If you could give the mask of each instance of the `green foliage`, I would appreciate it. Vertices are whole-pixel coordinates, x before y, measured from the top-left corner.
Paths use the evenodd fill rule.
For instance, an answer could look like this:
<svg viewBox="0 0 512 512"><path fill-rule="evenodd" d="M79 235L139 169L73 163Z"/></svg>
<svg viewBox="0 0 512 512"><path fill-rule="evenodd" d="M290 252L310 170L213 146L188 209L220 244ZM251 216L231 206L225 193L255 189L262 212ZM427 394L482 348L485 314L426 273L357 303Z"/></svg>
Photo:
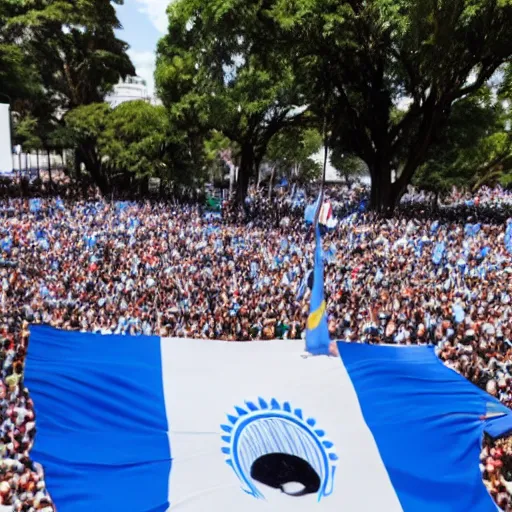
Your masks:
<svg viewBox="0 0 512 512"><path fill-rule="evenodd" d="M356 178L368 175L368 167L364 161L358 157L353 155L341 153L338 146L331 154L330 157L331 164L336 170L339 176L344 178L346 182L349 182L351 178Z"/></svg>
<svg viewBox="0 0 512 512"><path fill-rule="evenodd" d="M368 165L372 179L372 207L383 211L395 203L418 168L427 160L436 135L449 121L452 106L456 101L475 94L512 55L512 3L508 0L476 0L469 2L462 0L274 0L266 5L281 27L280 50L286 52L295 72L307 86L303 90L309 93L308 103L321 116L326 115L332 135L331 144L341 152L358 156ZM394 167L402 170L395 183L391 183L391 172ZM404 98L410 105L401 112L398 106L405 105Z"/></svg>
<svg viewBox="0 0 512 512"><path fill-rule="evenodd" d="M0 0L0 101L11 101L16 113L15 137L27 148L75 147L77 156L105 192L116 177L157 175L174 182L196 183L206 172L221 177L224 171L218 152L229 147L240 162L238 200L243 198L264 157L277 171L299 174L305 181L319 174L318 166L308 158L319 147L319 133L326 122L333 163L346 177L362 172L367 167L372 179L371 205L382 212L393 206L416 173L416 182L439 192L455 184L508 183L512 165L510 128L512 95L512 0L208 0L179 0L169 5L169 32L158 44L156 78L157 88L165 107L154 107L139 101L112 109L101 102L119 79L135 73L127 54L128 45L115 36L120 26L115 9L123 0ZM498 83L492 95L486 85L492 77ZM391 182L392 169L398 170L398 180Z"/></svg>
<svg viewBox="0 0 512 512"><path fill-rule="evenodd" d="M13 0L0 0L0 102L8 102L15 105L18 100L28 97L40 90L41 84L34 61L20 42L22 33L19 28L12 27L9 23L11 19L26 12L25 3Z"/></svg>
<svg viewBox="0 0 512 512"><path fill-rule="evenodd" d="M106 127L108 118L112 111L111 107L106 103L97 103L78 107L68 112L65 117L66 126L72 130L73 134L77 141L88 139L98 140L101 135L104 131Z"/></svg>
<svg viewBox="0 0 512 512"><path fill-rule="evenodd" d="M39 149L42 147L42 142L37 132L38 130L38 124L36 119L29 115L25 117L14 119L13 127L14 131L13 136L13 140L14 144L20 144L23 148L28 150Z"/></svg>
<svg viewBox="0 0 512 512"><path fill-rule="evenodd" d="M448 192L454 186L462 188L478 187L484 184L495 185L504 173L512 167L512 134L509 125L511 119L510 110L504 107L503 102L495 100L489 88L483 88L478 94L460 100L454 103L449 121L439 135L436 142L429 152L427 162L419 169L415 181L418 186L430 191L442 193Z"/></svg>
<svg viewBox="0 0 512 512"><path fill-rule="evenodd" d="M143 101L125 102L115 108L108 118L105 129L100 137L103 154L108 155L109 161L109 166L134 174L138 177L151 176L159 176L164 174L165 167L164 158L167 138L170 132L168 116L164 107L156 107Z"/></svg>
<svg viewBox="0 0 512 512"><path fill-rule="evenodd" d="M276 169L278 173L290 175L305 183L317 179L321 177L322 165L310 158L319 151L322 145L322 137L318 130L298 127L292 127L285 129L273 136L269 144L266 155L266 159L272 167Z"/></svg>
<svg viewBox="0 0 512 512"><path fill-rule="evenodd" d="M78 107L67 114L65 120L76 146L86 148L89 153L89 158L99 165L103 178L108 182L112 183L125 177L143 179L152 176L161 178L166 182L175 182L188 185L196 184L203 177L194 167L196 161L190 158L189 143L186 133L175 130L169 118L167 110L162 106L154 106L143 101L124 102L113 110L107 103L97 103Z"/></svg>
<svg viewBox="0 0 512 512"><path fill-rule="evenodd" d="M268 44L276 27L264 8L258 3L218 0L207 2L200 0L180 0L169 7L169 33L159 42L157 58L156 81L160 97L176 119L200 126L206 134L214 128L240 147L241 158L239 174L239 199L243 198L250 178L258 168L272 136L284 127L296 121L303 113L293 107L301 104L301 98L296 86L295 77L289 62L283 58L278 49ZM262 54L260 45L265 45L269 51ZM257 40L260 47L255 49Z"/></svg>
<svg viewBox="0 0 512 512"><path fill-rule="evenodd" d="M25 47L37 65L47 93L57 95L62 99L61 108L72 108L81 105L102 101L105 95L120 78L136 73L126 53L128 45L117 38L114 31L120 27L113 3L122 4L122 1L100 0L82 0L78 2L70 0L34 0L25 13L10 20L10 25L23 29Z"/></svg>
<svg viewBox="0 0 512 512"><path fill-rule="evenodd" d="M501 176L500 181L500 185L501 185L506 188L511 189L512 189L512 173L509 169L509 171Z"/></svg>

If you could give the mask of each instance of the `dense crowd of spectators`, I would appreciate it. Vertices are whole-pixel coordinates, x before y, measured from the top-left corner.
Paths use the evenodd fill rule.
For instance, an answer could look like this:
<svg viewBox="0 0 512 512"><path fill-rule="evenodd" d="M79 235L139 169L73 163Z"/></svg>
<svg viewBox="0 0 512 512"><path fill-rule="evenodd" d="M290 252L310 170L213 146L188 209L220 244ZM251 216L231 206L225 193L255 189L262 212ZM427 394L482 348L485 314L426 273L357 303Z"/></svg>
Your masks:
<svg viewBox="0 0 512 512"><path fill-rule="evenodd" d="M240 211L225 206L223 215L204 211L203 206L150 201L139 203L50 199L38 200L7 199L0 202L0 361L2 376L0 383L0 455L0 510L54 510L46 495L42 468L30 461L29 454L35 431L34 408L21 379L30 323L43 323L64 329L135 335L147 334L238 341L280 338L303 339L308 307L314 238L304 219L304 194L298 190L285 190L272 199L254 193ZM506 217L511 215L512 196L501 190L486 190L469 197L455 191L442 205L432 205L432 198L412 192L404 198L404 207L390 219L364 213L365 191L360 187L340 187L326 192L339 223L323 237L326 266L325 289L331 338L376 343L415 344L435 343L440 359L509 406L512 402L512 267ZM512 447L506 439L494 444L486 442L480 463L485 482L499 506L512 511Z"/></svg>

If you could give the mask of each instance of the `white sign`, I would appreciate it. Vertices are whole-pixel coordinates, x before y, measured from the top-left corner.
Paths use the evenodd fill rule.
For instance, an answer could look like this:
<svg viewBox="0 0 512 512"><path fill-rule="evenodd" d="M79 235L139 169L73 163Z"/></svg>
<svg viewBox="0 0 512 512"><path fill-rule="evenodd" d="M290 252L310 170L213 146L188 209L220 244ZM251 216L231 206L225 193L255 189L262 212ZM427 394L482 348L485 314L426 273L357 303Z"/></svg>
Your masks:
<svg viewBox="0 0 512 512"><path fill-rule="evenodd" d="M11 140L10 119L9 104L0 104L0 175L10 175L13 171L12 151Z"/></svg>

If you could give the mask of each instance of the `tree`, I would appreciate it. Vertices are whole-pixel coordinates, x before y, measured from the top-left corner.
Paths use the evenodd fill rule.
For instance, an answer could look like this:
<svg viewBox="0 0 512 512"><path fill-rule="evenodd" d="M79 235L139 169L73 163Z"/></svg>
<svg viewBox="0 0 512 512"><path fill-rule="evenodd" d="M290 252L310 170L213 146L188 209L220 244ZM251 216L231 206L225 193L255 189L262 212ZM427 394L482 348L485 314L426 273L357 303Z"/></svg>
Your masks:
<svg viewBox="0 0 512 512"><path fill-rule="evenodd" d="M309 103L319 112L327 114L332 145L340 151L358 156L368 165L372 181L371 206L378 211L387 211L394 206L419 167L428 159L429 151L441 130L449 120L455 102L475 94L512 55L512 2L508 0L344 0L275 0L265 6L282 29L279 47L293 64L294 70L309 87ZM392 169L397 169L397 180L392 182Z"/></svg>
<svg viewBox="0 0 512 512"><path fill-rule="evenodd" d="M92 169L99 174L93 176L95 183L102 183L104 188L110 190L150 177L160 177L164 182L194 185L202 178L201 172L195 166L197 158L192 159L187 134L175 129L170 120L166 109L162 106L154 106L144 101L124 102L113 110L107 103L97 103L75 108L66 115L65 122L82 159L93 162ZM89 153L85 155L81 154L84 148L88 148Z"/></svg>
<svg viewBox="0 0 512 512"><path fill-rule="evenodd" d="M16 117L13 124L13 143L29 150L38 149L42 148L42 141L38 134L37 120L29 114L24 117Z"/></svg>
<svg viewBox="0 0 512 512"><path fill-rule="evenodd" d="M120 79L136 73L127 53L128 45L116 37L115 31L121 27L113 4L122 5L124 0L84 0L77 2L70 0L35 0L27 12L11 21L13 25L21 26L25 29L27 45L31 54L39 64L39 69L47 92L58 95L61 100L61 109L71 109L78 106L102 101L105 96Z"/></svg>
<svg viewBox="0 0 512 512"><path fill-rule="evenodd" d="M44 85L44 94L46 102L50 99L55 104L53 112L45 112L46 116L42 120L42 125L53 126L61 122L62 113L80 106L102 102L105 96L120 79L136 73L127 53L128 45L116 37L115 30L122 28L116 16L114 4L122 5L124 0L82 0L78 2L71 0L34 0L26 11L10 19L9 26L20 31L23 45L32 57ZM94 153L94 148L85 146L91 139L85 138L77 149L77 160L83 162L94 179L102 177L101 168L93 168L100 163L95 159L90 159ZM97 183L102 192L107 192L105 181L101 179Z"/></svg>
<svg viewBox="0 0 512 512"><path fill-rule="evenodd" d="M19 99L26 99L40 90L41 84L34 61L23 44L21 28L10 25L10 20L26 12L26 5L22 2L15 2L11 0L0 0L0 102L8 101L13 107Z"/></svg>
<svg viewBox="0 0 512 512"><path fill-rule="evenodd" d="M314 154L318 152L322 146L322 137L318 130L311 128L304 128L297 126L285 128L271 138L265 158L268 162L272 170L272 174L269 188L272 189L275 173L283 173L304 183L317 179L321 176L322 166L311 158Z"/></svg>
<svg viewBox="0 0 512 512"><path fill-rule="evenodd" d="M218 0L207 2L200 0L180 0L169 7L169 32L158 44L156 80L160 98L177 118L199 126L206 134L214 128L240 147L240 159L237 198L240 203L246 195L250 178L257 173L271 138L283 128L297 122L303 114L303 109L298 109L293 105L302 105L301 96L295 85L295 77L288 62L282 58L272 39L275 30L274 23L263 7L257 3L248 3L240 1ZM256 40L261 45L255 49ZM263 45L269 51L263 52Z"/></svg>
<svg viewBox="0 0 512 512"><path fill-rule="evenodd" d="M108 158L108 167L113 171L126 173L138 179L152 176L159 177L166 181L189 185L197 184L196 180L201 179L201 174L194 166L197 159L190 158L190 151L187 134L179 131L173 125L166 109L162 106L155 106L143 101L133 101L123 103L114 109L108 117L105 130L100 136L101 153Z"/></svg>
<svg viewBox="0 0 512 512"><path fill-rule="evenodd" d="M67 113L64 118L66 126L70 132L79 160L83 162L89 162L87 169L95 183L104 191L110 189L110 181L107 172L107 167L104 161L100 143L101 138L106 129L108 118L112 110L108 104L104 103L94 103L75 108Z"/></svg>
<svg viewBox="0 0 512 512"><path fill-rule="evenodd" d="M165 161L166 141L169 134L169 126L167 114L163 107L156 107L144 101L123 102L111 112L107 119L105 130L100 134L101 148L102 153L108 156L108 165L110 169L131 174L139 178L147 176L157 176L162 175L165 169Z"/></svg>
<svg viewBox="0 0 512 512"><path fill-rule="evenodd" d="M344 178L346 183L350 183L350 179L369 175L368 174L368 167L362 159L354 155L341 153L338 146L330 155L330 160L332 165L336 170L339 176Z"/></svg>
<svg viewBox="0 0 512 512"><path fill-rule="evenodd" d="M447 193L454 186L461 188L477 188L482 185L494 185L498 183L504 171L512 167L512 133L510 129L511 113L503 102L504 98L501 94L495 95L491 88L485 86L479 93L458 101L453 105L450 118L441 132L437 142L430 149L426 163L421 166L415 178L415 184L422 188L437 194Z"/></svg>

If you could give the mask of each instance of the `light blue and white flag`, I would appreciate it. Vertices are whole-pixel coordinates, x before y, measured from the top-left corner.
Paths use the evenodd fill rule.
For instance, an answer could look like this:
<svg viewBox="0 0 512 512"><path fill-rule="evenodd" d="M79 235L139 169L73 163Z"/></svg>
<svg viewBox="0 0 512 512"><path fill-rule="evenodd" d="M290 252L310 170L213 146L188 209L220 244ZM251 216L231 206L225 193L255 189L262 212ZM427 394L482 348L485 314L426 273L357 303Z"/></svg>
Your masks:
<svg viewBox="0 0 512 512"><path fill-rule="evenodd" d="M510 254L512 254L512 220L507 221L507 226L504 239L506 251Z"/></svg>
<svg viewBox="0 0 512 512"><path fill-rule="evenodd" d="M444 254L445 250L445 244L444 242L440 242L435 245L433 253L432 258L433 263L437 265L440 264Z"/></svg>
<svg viewBox="0 0 512 512"><path fill-rule="evenodd" d="M41 199L37 198L35 198L29 200L29 210L31 213L35 213L40 211L42 206L42 202Z"/></svg>
<svg viewBox="0 0 512 512"><path fill-rule="evenodd" d="M483 432L497 437L512 428L510 410L437 360L433 347L394 347L338 343L339 357L302 357L303 343L290 340L244 343L64 332L40 326L31 329L25 381L35 405L37 432L31 458L44 466L47 486L60 512L162 512L166 511L293 512L493 512L497 510L482 481L478 465Z"/></svg>

